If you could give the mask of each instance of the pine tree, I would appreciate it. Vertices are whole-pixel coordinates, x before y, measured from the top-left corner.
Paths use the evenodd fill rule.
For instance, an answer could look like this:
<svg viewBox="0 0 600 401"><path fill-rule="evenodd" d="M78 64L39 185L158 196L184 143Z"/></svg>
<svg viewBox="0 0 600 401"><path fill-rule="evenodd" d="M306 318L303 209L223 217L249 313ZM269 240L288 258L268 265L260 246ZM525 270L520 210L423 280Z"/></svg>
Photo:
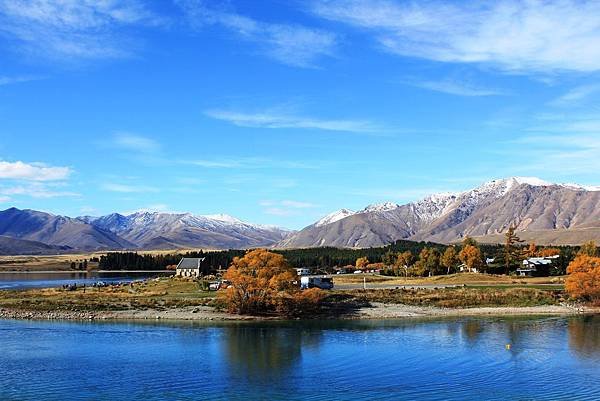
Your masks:
<svg viewBox="0 0 600 401"><path fill-rule="evenodd" d="M511 225L505 234L505 240L504 253L506 273L508 275L510 272L510 267L520 261L523 255L521 249L520 244L524 242L515 233L516 229L514 225Z"/></svg>

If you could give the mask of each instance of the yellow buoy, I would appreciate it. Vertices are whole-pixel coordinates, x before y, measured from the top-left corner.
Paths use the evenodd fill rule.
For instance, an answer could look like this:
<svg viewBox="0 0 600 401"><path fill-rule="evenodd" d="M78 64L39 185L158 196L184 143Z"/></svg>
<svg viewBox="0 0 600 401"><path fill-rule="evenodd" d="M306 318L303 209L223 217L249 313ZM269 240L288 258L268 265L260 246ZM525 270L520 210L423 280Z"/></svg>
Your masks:
<svg viewBox="0 0 600 401"><path fill-rule="evenodd" d="M507 350L510 350L511 348L511 344L506 344L506 346L505 346Z"/></svg>

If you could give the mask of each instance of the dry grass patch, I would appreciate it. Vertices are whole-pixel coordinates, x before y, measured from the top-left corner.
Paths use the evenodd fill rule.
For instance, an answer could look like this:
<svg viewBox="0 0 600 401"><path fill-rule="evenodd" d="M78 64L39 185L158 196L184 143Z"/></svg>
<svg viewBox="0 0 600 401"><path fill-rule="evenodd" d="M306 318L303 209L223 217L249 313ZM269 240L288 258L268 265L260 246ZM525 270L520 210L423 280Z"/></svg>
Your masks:
<svg viewBox="0 0 600 401"><path fill-rule="evenodd" d="M529 288L449 288L435 290L421 289L417 290L405 289L365 290L340 291L351 296L360 303L377 302L391 304L402 304L416 306L428 306L450 308L488 307L522 307L559 304L562 300L562 291L552 291Z"/></svg>

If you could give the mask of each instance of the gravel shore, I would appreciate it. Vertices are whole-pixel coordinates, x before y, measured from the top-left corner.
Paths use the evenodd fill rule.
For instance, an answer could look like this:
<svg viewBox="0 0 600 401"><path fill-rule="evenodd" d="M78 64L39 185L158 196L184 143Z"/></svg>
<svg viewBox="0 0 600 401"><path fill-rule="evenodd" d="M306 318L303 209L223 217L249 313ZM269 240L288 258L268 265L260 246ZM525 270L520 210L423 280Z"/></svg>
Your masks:
<svg viewBox="0 0 600 401"><path fill-rule="evenodd" d="M69 320L82 321L105 320L157 320L202 321L239 321L276 320L278 317L261 317L236 315L217 311L213 308L204 306L177 308L163 310L128 310L104 312L56 311L48 312L0 309L0 319L47 320ZM372 303L371 306L360 308L350 315L339 316L340 319L395 319L421 317L486 316L550 315L599 314L600 309L587 307L562 305L557 306L511 307L443 308L414 306L395 304Z"/></svg>

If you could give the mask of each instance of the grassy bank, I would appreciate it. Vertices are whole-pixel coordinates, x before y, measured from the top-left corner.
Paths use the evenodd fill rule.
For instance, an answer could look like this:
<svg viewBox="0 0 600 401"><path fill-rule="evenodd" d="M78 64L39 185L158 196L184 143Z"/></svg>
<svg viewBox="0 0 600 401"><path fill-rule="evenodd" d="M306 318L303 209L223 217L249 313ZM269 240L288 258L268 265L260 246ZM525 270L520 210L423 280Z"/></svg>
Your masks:
<svg viewBox="0 0 600 401"><path fill-rule="evenodd" d="M193 280L178 278L161 278L123 285L100 288L80 288L75 291L68 291L61 289L35 289L19 291L0 291L0 310L21 312L46 313L63 315L74 312L99 314L116 312L147 313L155 314L161 312L180 317L177 313L207 307L211 310L218 305L215 292L203 291L199 283ZM339 290L328 292L322 310L323 315L334 317L356 316L362 308L372 308L375 304L380 308L400 306L449 308L462 309L484 307L532 307L560 305L564 300L563 290L512 287L506 285L502 286L453 288L347 290Z"/></svg>
<svg viewBox="0 0 600 401"><path fill-rule="evenodd" d="M0 291L0 308L40 312L75 311L90 312L129 310L142 310L146 309L161 310L194 306L203 306L211 304L215 296L215 292L202 291L198 283L192 280L163 278L117 286L98 288L80 288L75 291L68 291L60 289L35 289L19 291Z"/></svg>
<svg viewBox="0 0 600 401"><path fill-rule="evenodd" d="M519 288L503 287L499 288L489 287L482 288L457 288L433 289L389 289L340 291L333 294L329 297L329 302L353 302L363 306L374 302L386 304L399 304L415 306L450 308L497 307L529 307L534 306L557 305L564 301L563 291L532 288Z"/></svg>

